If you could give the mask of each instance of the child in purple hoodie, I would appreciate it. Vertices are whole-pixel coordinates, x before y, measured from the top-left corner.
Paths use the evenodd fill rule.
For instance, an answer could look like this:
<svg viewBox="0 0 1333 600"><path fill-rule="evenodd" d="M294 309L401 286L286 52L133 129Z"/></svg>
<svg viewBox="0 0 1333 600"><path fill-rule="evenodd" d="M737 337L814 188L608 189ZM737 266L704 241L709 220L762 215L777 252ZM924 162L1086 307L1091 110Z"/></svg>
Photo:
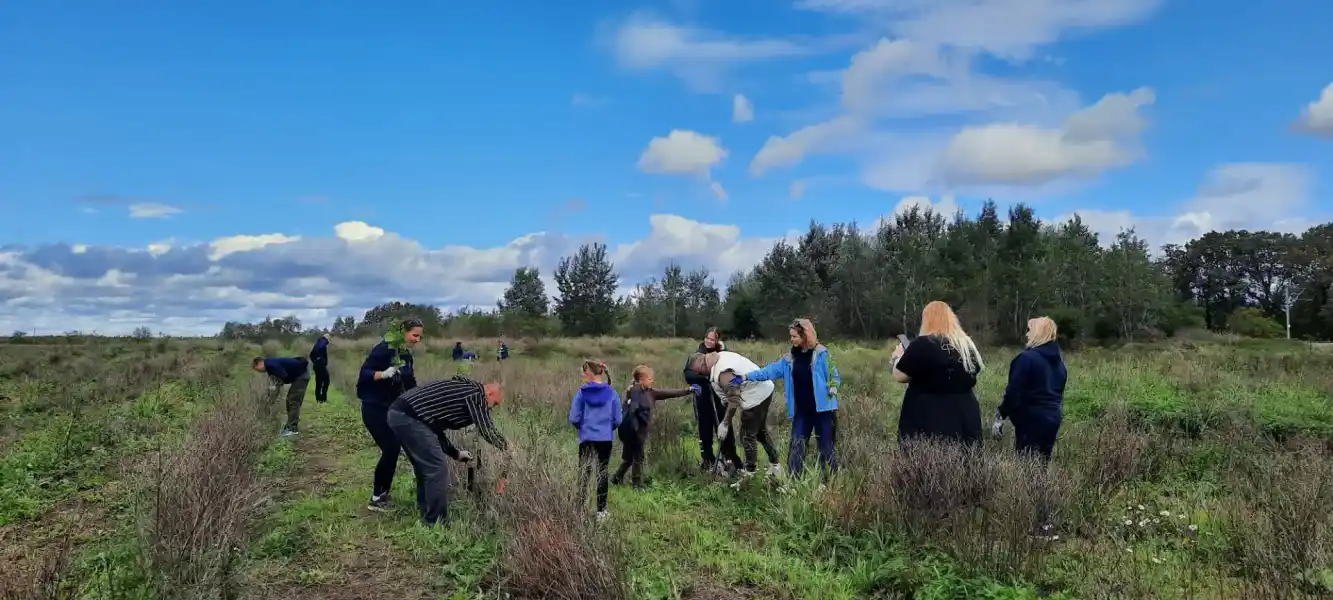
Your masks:
<svg viewBox="0 0 1333 600"><path fill-rule="evenodd" d="M581 504L586 501L587 489L594 467L597 473L597 519L602 520L607 518L608 471L612 448L613 434L622 422L622 409L618 394L610 385L610 376L606 364L599 360L585 360L582 366L583 384L574 396L570 411L570 422L578 432L580 463L580 492Z"/></svg>

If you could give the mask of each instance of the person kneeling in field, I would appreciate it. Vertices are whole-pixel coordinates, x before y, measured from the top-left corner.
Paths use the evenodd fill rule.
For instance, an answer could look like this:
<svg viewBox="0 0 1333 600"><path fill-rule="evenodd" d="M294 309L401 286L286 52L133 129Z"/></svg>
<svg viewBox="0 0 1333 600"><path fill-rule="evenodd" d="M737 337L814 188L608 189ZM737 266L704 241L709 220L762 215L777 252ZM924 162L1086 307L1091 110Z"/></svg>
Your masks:
<svg viewBox="0 0 1333 600"><path fill-rule="evenodd" d="M473 455L452 445L445 432L475 425L481 437L501 451L508 451L508 444L493 423L491 409L502 402L501 386L495 382L483 384L470 378L456 376L422 385L402 394L389 407L387 422L412 463L416 480L418 506L423 522L428 525L448 523L448 466L444 457L465 463L473 460Z"/></svg>
<svg viewBox="0 0 1333 600"><path fill-rule="evenodd" d="M633 372L633 384L627 392L627 406L626 413L619 428L619 436L623 445L622 463L611 480L612 484L618 485L622 482L626 472L630 470L634 489L639 489L643 486L642 469L644 458L644 451L653 409L657 401L700 394L702 390L699 385L692 385L686 388L662 390L654 389L654 370L646 365L638 365Z"/></svg>
<svg viewBox="0 0 1333 600"><path fill-rule="evenodd" d="M725 439L730 432L732 417L738 410L741 414L741 439L744 451L744 469L741 476L749 477L755 474L757 467L757 443L762 445L769 459L769 474L775 476L780 473L780 457L768 433L766 423L775 388L771 381L745 381L740 374L757 371L759 367L747 358L735 352L721 351L709 353L696 353L691 360L691 369L698 373L707 374L710 384L718 396L726 399L726 410L718 430L718 436Z"/></svg>
<svg viewBox="0 0 1333 600"><path fill-rule="evenodd" d="M277 393L283 384L289 385L286 401L287 420L279 435L286 437L298 434L300 413L310 378L307 359L303 357L290 358L286 357L263 358L255 357L252 361L252 367L255 371L267 374L271 380L270 392Z"/></svg>

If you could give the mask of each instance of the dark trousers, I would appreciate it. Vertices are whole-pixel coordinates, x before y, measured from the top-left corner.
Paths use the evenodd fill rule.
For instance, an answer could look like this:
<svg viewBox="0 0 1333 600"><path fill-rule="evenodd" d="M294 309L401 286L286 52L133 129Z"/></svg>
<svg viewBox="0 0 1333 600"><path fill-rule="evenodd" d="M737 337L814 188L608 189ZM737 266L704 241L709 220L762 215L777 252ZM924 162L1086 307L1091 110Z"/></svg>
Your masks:
<svg viewBox="0 0 1333 600"><path fill-rule="evenodd" d="M1062 412L1058 410L1047 410L1037 409L1025 411L1012 420L1015 431L1015 448L1018 453L1036 453L1045 463L1050 461L1062 421Z"/></svg>
<svg viewBox="0 0 1333 600"><path fill-rule="evenodd" d="M701 394L695 395L694 400L694 408L696 420L698 424L702 461L710 466L717 462L717 456L714 451L715 432L725 412L725 408L722 402L717 399L709 386L705 385ZM729 431L727 437L721 440L720 451L722 459L740 467L741 461L736 449L735 436L734 432Z"/></svg>
<svg viewBox="0 0 1333 600"><path fill-rule="evenodd" d="M744 468L751 473L755 472L758 458L757 445L762 445L768 457L771 464L779 464L781 459L769 435L766 424L767 418L773 397L771 393L768 398L751 409L741 411L741 420L742 443L745 461Z"/></svg>
<svg viewBox="0 0 1333 600"><path fill-rule="evenodd" d="M374 471L373 480L373 495L378 496L388 493L391 489L401 448L400 442L387 421L389 407L380 402L362 400L361 405L362 422L381 452Z"/></svg>
<svg viewBox="0 0 1333 600"><path fill-rule="evenodd" d="M315 378L315 396L317 402L322 403L327 402L330 383L330 376L326 362L312 362Z"/></svg>
<svg viewBox="0 0 1333 600"><path fill-rule="evenodd" d="M301 410L306 392L308 388L310 380L309 372L307 371L290 384L286 397L286 405L287 419L285 428L291 431L298 431Z"/></svg>
<svg viewBox="0 0 1333 600"><path fill-rule="evenodd" d="M595 469L596 474L597 512L605 511L607 505L609 464L612 451L612 441L607 441L581 442L579 447L580 463L579 494L581 506L587 503L587 489Z"/></svg>
<svg viewBox="0 0 1333 600"><path fill-rule="evenodd" d="M821 471L826 474L835 473L838 469L835 444L836 440L836 411L805 413L798 410L793 418L788 459L788 469L792 477L798 477L804 470L804 458L809 438L813 433L816 437Z"/></svg>
<svg viewBox="0 0 1333 600"><path fill-rule="evenodd" d="M626 473L630 471L633 485L637 487L643 484L642 471L645 454L645 441L637 434L621 435L622 447L622 461L612 480L618 483L623 480Z"/></svg>
<svg viewBox="0 0 1333 600"><path fill-rule="evenodd" d="M438 436L429 426L399 410L392 409L388 411L387 423L411 460L416 481L416 496L418 508L423 522L428 525L448 523L448 461Z"/></svg>

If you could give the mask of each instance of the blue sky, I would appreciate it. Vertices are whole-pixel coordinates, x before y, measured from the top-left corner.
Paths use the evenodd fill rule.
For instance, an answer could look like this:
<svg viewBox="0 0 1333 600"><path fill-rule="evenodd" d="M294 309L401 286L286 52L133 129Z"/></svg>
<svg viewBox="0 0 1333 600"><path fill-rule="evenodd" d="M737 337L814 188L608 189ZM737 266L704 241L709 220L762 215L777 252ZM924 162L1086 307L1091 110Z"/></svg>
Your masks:
<svg viewBox="0 0 1333 600"><path fill-rule="evenodd" d="M162 330L207 331L225 319L292 311L316 323L406 295L452 305L490 303L515 265L544 266L591 236L609 242L627 280L647 277L667 259L724 273L753 264L767 246L811 220L871 222L905 203L972 210L985 198L1031 204L1047 219L1079 213L1105 235L1132 225L1155 243L1182 241L1212 228L1247 227L1298 231L1333 211L1333 92L1318 102L1333 79L1332 3L1302 0L1270 5L1234 1L1076 0L798 0L672 1L653 3L387 3L205 2L12 2L0 7L0 246L0 328L150 325ZM733 110L739 93L753 108L753 120L737 122ZM185 289L174 304L152 298Z"/></svg>

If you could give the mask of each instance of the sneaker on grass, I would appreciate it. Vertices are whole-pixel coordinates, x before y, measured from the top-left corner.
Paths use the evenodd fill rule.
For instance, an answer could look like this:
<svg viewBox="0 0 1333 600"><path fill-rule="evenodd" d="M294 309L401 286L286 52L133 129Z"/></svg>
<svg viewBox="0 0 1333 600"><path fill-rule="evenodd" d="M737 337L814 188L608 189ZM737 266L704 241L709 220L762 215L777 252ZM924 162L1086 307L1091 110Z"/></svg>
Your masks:
<svg viewBox="0 0 1333 600"><path fill-rule="evenodd" d="M281 437L289 437L299 435L299 431L293 429L283 428L278 435Z"/></svg>
<svg viewBox="0 0 1333 600"><path fill-rule="evenodd" d="M371 500L366 509L377 512L387 512L391 511L393 507L391 501L389 493L387 492L377 496L373 496Z"/></svg>
<svg viewBox="0 0 1333 600"><path fill-rule="evenodd" d="M596 515L596 519L599 523L607 521L610 517L609 511L599 511Z"/></svg>

